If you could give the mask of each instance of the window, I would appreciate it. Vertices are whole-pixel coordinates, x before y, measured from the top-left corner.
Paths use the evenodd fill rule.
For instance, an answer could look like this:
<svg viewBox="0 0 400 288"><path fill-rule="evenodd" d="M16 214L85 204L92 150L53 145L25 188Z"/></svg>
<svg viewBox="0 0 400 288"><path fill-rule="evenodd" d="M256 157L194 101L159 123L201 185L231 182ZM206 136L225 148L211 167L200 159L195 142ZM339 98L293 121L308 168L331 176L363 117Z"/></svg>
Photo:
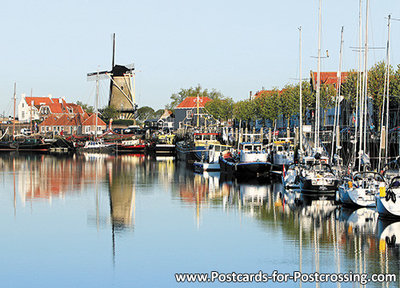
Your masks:
<svg viewBox="0 0 400 288"><path fill-rule="evenodd" d="M192 110L187 110L186 113L186 117L187 119L191 119L192 117Z"/></svg>
<svg viewBox="0 0 400 288"><path fill-rule="evenodd" d="M22 119L26 118L25 117L25 111L22 111Z"/></svg>

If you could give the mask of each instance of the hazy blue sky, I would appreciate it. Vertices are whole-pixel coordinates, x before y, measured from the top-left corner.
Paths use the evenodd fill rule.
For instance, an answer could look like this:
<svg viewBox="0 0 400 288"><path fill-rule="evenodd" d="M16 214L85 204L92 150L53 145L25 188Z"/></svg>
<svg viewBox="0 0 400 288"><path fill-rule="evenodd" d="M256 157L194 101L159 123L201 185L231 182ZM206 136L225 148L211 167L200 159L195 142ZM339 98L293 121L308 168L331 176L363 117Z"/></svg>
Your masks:
<svg viewBox="0 0 400 288"><path fill-rule="evenodd" d="M140 106L148 105L154 108L163 108L172 93L199 84L206 88L214 88L236 100L248 97L249 91L255 92L263 87L268 89L295 82L298 75L298 27L303 26L303 77L308 76L310 70L317 70L316 59L309 56L317 56L318 0L299 1L295 0L287 1L264 0L232 1L205 0L201 1L175 0L166 1L82 1L21 1L15 0L2 3L0 19L2 41L0 48L2 75L0 82L1 99L0 112L12 113L13 82L17 82L18 99L24 93L39 96L51 94L55 97L65 97L68 102L82 101L94 105L95 83L86 81L86 73L111 68L112 32L116 33L117 42L116 63L121 64L135 63L137 70L137 101ZM334 71L338 69L340 30L344 25L344 47L343 70L357 67L357 54L349 47L358 45L358 0L322 0L322 18L323 26L322 51L329 50L330 57L322 62L322 71ZM387 14L400 18L400 0L370 0L370 26L369 42L371 46L385 46L387 37ZM391 62L396 65L400 63L400 22L392 21L392 51ZM386 53L382 50L375 50L369 54L369 65L384 59ZM101 84L101 104L106 104L109 81ZM362 14L365 21L365 6Z"/></svg>

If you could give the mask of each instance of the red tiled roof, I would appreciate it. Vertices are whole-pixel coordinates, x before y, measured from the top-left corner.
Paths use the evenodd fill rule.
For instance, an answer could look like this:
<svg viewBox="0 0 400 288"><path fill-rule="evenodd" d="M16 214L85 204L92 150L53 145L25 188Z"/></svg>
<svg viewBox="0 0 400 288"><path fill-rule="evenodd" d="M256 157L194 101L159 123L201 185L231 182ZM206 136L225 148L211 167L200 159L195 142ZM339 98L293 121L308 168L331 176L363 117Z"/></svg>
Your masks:
<svg viewBox="0 0 400 288"><path fill-rule="evenodd" d="M61 113L65 112L62 110L64 110L62 104L57 102L58 103L52 103L48 105L50 109L51 113Z"/></svg>
<svg viewBox="0 0 400 288"><path fill-rule="evenodd" d="M254 97L257 98L262 97L260 96L265 96L273 94L277 92L280 96L284 90L285 92L285 89L281 89L283 90L261 90L255 93Z"/></svg>
<svg viewBox="0 0 400 288"><path fill-rule="evenodd" d="M54 126L58 118L56 116L52 115L50 115L50 116L46 118L43 122L38 125L40 126Z"/></svg>
<svg viewBox="0 0 400 288"><path fill-rule="evenodd" d="M25 100L30 107L33 101L34 106L38 106L43 103L47 105L48 105L54 102L52 100L50 97L25 97Z"/></svg>
<svg viewBox="0 0 400 288"><path fill-rule="evenodd" d="M197 107L197 97L186 97L176 108L176 109L195 108ZM206 103L210 101L211 101L211 99L207 97L199 97L199 106L200 108L204 108Z"/></svg>
<svg viewBox="0 0 400 288"><path fill-rule="evenodd" d="M335 85L335 87L336 87L338 80L338 72L320 72L321 85L322 84L326 84ZM310 74L312 81L313 88L316 87L317 77L317 72L312 72L311 70ZM345 82L349 72L341 72L341 83Z"/></svg>
<svg viewBox="0 0 400 288"><path fill-rule="evenodd" d="M66 106L69 108L73 109L73 113L82 113L80 114L84 113L84 111L81 106L74 103L66 103Z"/></svg>
<svg viewBox="0 0 400 288"><path fill-rule="evenodd" d="M67 116L69 115L64 114L56 121L55 126L69 126L73 125L71 121L74 118Z"/></svg>
<svg viewBox="0 0 400 288"><path fill-rule="evenodd" d="M82 125L85 126L92 126L96 125L96 115L94 112L93 114L88 117L88 118L83 121ZM100 126L106 126L106 123L98 117L97 118L97 125Z"/></svg>
<svg viewBox="0 0 400 288"><path fill-rule="evenodd" d="M81 106L74 103L68 103L62 98L39 97L25 97L25 100L29 106L31 106L33 101L33 105L39 109L40 106L44 105L49 107L52 113L60 113L67 112L66 107L73 109L73 113L84 113L84 112Z"/></svg>

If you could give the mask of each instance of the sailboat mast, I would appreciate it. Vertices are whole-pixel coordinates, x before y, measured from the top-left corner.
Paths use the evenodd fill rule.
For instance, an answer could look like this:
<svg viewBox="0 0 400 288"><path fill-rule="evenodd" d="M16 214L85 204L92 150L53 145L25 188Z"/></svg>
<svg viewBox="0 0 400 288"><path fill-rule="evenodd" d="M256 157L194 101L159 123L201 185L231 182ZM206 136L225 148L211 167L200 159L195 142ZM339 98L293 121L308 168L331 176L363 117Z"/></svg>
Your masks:
<svg viewBox="0 0 400 288"><path fill-rule="evenodd" d="M315 143L315 148L319 147L319 140L320 120L320 75L321 55L321 6L322 0L319 0L319 16L318 37L318 58L317 73L317 77L316 98L316 105L315 109L316 113L315 131L315 135L314 139Z"/></svg>
<svg viewBox="0 0 400 288"><path fill-rule="evenodd" d="M16 111L16 81L14 84L13 104L13 135L12 137L14 141L15 135L15 121L16 115L15 117Z"/></svg>
<svg viewBox="0 0 400 288"><path fill-rule="evenodd" d="M364 113L363 112L363 94L362 83L363 85L362 76L362 68L361 70L362 56L361 50L362 40L362 0L360 0L359 6L358 33L358 45L359 49L358 54L358 95L359 99L357 99L357 104L358 116L356 113L356 121L358 121L356 126L355 141L358 137L357 132L358 127L360 131L359 140L359 147L358 151L360 152L362 150L363 118ZM356 158L357 156L356 152L357 148L357 143L354 143L354 154ZM361 158L358 164L358 170L362 169L361 168Z"/></svg>
<svg viewBox="0 0 400 288"><path fill-rule="evenodd" d="M364 112L364 129L363 150L366 154L367 144L367 126L368 104L368 24L369 4L369 0L367 0L366 3L366 27L365 38L364 59L364 103L363 105L365 109L363 112Z"/></svg>
<svg viewBox="0 0 400 288"><path fill-rule="evenodd" d="M302 154L303 145L303 141L302 136L303 138L302 119L303 119L302 112L302 28L300 25L299 30L299 82L300 80L299 87L299 106L300 104L299 113L299 127L300 137L299 141L300 145L300 151Z"/></svg>
<svg viewBox="0 0 400 288"><path fill-rule="evenodd" d="M356 103L355 124L354 145L354 161L353 165L355 165L355 160L357 157L357 145L359 122L359 118L361 114L359 110L360 110L359 99L361 99L361 77L361 65L362 59L361 61L362 55L361 51L362 37L362 0L359 0L359 38L358 45L359 49L358 54L358 75L357 84L356 99Z"/></svg>
<svg viewBox="0 0 400 288"><path fill-rule="evenodd" d="M99 89L99 68L97 72L96 83L96 92L95 109L95 137L97 140L97 133L98 127L97 129L98 123L98 107Z"/></svg>
<svg viewBox="0 0 400 288"><path fill-rule="evenodd" d="M334 122L332 142L331 157L331 161L332 163L334 153L337 153L338 149L338 146L340 146L338 133L339 134L340 133L339 128L339 121L340 105L341 83L342 58L343 44L343 34L344 28L342 25L341 32L341 39L340 50L339 65L337 85L337 89L335 105L335 109ZM335 145L335 141L337 137L336 149L334 151Z"/></svg>
<svg viewBox="0 0 400 288"><path fill-rule="evenodd" d="M390 29L391 25L390 21L391 19L391 15L388 15L388 31L387 52L387 61L386 73L387 77L386 86L386 126L385 133L386 131L385 140L385 156L386 164L388 161L388 157L389 129L389 119L390 115L389 104L389 95L390 75Z"/></svg>
<svg viewBox="0 0 400 288"><path fill-rule="evenodd" d="M115 64L115 33L113 33L113 42L112 59L112 64L111 71L113 72ZM110 107L112 95L113 82L111 77L110 81L110 85L109 98L109 102L108 104ZM112 78L112 75L111 76Z"/></svg>

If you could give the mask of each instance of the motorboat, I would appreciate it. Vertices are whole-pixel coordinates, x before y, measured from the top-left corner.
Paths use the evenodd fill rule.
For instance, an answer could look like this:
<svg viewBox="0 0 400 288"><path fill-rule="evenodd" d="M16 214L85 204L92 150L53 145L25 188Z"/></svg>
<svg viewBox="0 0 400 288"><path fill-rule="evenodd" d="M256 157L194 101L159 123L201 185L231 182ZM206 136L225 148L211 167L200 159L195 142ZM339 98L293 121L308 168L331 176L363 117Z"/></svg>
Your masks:
<svg viewBox="0 0 400 288"><path fill-rule="evenodd" d="M232 175L236 177L243 177L248 176L263 177L268 176L271 170L271 164L268 160L268 154L265 150L261 142L242 142L239 146L239 150L226 151L220 155L219 160L221 171L223 173Z"/></svg>
<svg viewBox="0 0 400 288"><path fill-rule="evenodd" d="M222 152L229 150L232 147L228 145L216 144L211 144L206 151L202 154L202 158L201 161L195 161L193 165L194 165L194 169L196 172L211 171L219 171L220 169L219 157L221 156Z"/></svg>

